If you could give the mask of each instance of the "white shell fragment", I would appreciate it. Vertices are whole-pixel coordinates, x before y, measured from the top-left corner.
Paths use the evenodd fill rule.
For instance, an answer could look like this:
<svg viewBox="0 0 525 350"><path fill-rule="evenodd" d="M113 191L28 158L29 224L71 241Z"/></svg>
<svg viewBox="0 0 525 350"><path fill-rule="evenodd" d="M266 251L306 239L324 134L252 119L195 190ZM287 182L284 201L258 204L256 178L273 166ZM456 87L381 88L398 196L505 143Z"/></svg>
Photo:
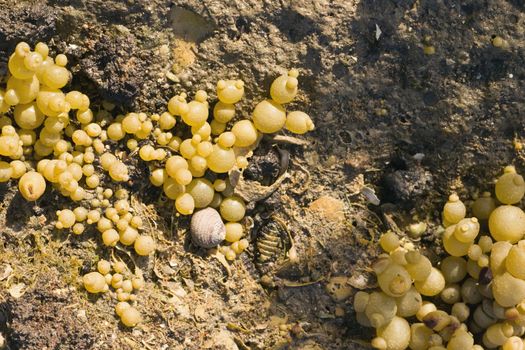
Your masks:
<svg viewBox="0 0 525 350"><path fill-rule="evenodd" d="M377 196L374 190L368 187L365 186L361 188L361 192L368 202L374 205L380 205L380 200Z"/></svg>
<svg viewBox="0 0 525 350"><path fill-rule="evenodd" d="M211 248L216 246L224 240L226 235L226 231L225 226L218 211L212 208L207 208L194 213L193 215L190 226L192 241L197 245L204 248Z"/></svg>
<svg viewBox="0 0 525 350"><path fill-rule="evenodd" d="M375 29L376 27L375 33L375 37L377 42L380 39L382 32L379 26L377 25L379 24L375 24Z"/></svg>
<svg viewBox="0 0 525 350"><path fill-rule="evenodd" d="M12 286L8 289L9 294L14 298L17 299L24 295L26 286L24 283L19 283Z"/></svg>

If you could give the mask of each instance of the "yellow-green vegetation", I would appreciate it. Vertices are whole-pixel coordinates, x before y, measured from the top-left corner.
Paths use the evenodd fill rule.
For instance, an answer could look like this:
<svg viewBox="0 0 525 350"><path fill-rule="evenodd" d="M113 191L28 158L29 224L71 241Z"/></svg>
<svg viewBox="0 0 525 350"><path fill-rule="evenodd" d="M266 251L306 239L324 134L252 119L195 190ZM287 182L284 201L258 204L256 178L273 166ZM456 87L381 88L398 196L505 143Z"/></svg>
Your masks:
<svg viewBox="0 0 525 350"><path fill-rule="evenodd" d="M274 80L270 89L271 99L264 100L255 106L250 119L243 119L244 114L236 105L244 96L245 86L243 80L219 80L216 89L217 100L210 114L210 97L205 90L197 90L191 100L184 91L170 99L165 110L150 115L140 112L131 112L124 115L111 115L112 108L91 109L90 99L80 91L64 91L72 76L66 67L68 60L62 53L52 57L47 44L39 43L33 49L24 42L18 44L8 63L9 75L5 89L0 89L0 183L18 179L19 192L27 201L37 201L50 187L73 202L70 207L57 210L55 227L80 235L92 225L100 232L100 243L110 249L118 245L132 247L135 255L148 256L155 252L156 242L152 236L144 232L142 219L131 206L131 195L126 187L131 175L128 160L134 156L149 165L149 180L153 186L161 187L166 197L173 201L177 215L193 215L191 229L193 244L207 249L219 246L218 253L232 261L248 247L242 222L246 211L246 203L236 195L228 177L230 172L245 169L263 134L278 132L284 128L300 135L315 128L307 113L297 111L287 112L283 105L292 101L298 93L298 72L295 68ZM131 274L123 262L99 260L96 270L83 276L82 282L88 293L104 293L112 290L118 302L115 310L124 325L133 327L142 320L138 309L132 304L136 299L133 292L144 287L144 278Z"/></svg>
<svg viewBox="0 0 525 350"><path fill-rule="evenodd" d="M456 194L451 194L443 209L443 246L448 256L443 257L436 266L407 239L390 232L384 233L378 242L386 253L381 255L373 267L380 289L370 292L358 291L354 298L354 306L359 324L376 328L376 336L371 342L372 346L380 350L426 349L469 350L486 349L525 350L525 214L517 204L521 202L525 193L525 182L513 166L508 166L496 182L494 198L486 191L469 206L473 217L467 217L469 210Z"/></svg>

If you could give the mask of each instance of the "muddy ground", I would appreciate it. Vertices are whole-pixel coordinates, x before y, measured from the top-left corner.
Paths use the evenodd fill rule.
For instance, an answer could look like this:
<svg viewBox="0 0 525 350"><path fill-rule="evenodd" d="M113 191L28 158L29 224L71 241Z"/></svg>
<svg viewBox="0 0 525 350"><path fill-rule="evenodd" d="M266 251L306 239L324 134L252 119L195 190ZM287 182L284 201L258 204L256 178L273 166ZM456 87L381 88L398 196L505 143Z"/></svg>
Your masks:
<svg viewBox="0 0 525 350"><path fill-rule="evenodd" d="M53 51L67 53L74 76L71 87L84 90L99 107L104 99L117 104L117 111L161 112L173 93L203 88L211 92L218 78L242 78L246 84L245 111L267 95L271 81L291 67L300 69L300 95L290 108L304 110L312 116L317 130L299 138L303 143L267 138L262 143L244 177L251 189L272 185L283 171L272 195L251 204L249 214L255 222L249 251L229 267L191 245L187 238L188 220L174 217L169 203L162 203L139 170L135 177L136 208L151 218L149 227L161 246L154 257L131 262L144 273L148 284L137 302L146 322L131 330L120 325L113 312L114 301L108 296L91 297L80 287L77 277L93 268L99 258L110 258L93 230L75 238L54 229L55 210L71 204L51 190L34 205L27 204L16 192L16 183L0 184L0 328L8 349L365 349L372 332L357 325L353 313L351 298L357 290L373 286L368 267L378 252L377 237L394 224L402 230L411 222L426 221L429 228L419 243L431 256L437 252L439 211L449 192L457 191L466 201L481 190L488 190L502 166L511 163L524 171L523 152L515 147L524 135L525 18L523 0L414 1L402 0L282 0L189 0L185 1L141 0L56 0L38 1L0 0L0 75L5 75L7 57L18 41L48 41ZM256 247L260 228L279 219L291 233L280 232L284 247L297 250L297 263L278 255L274 264L260 264ZM381 203L377 206L361 194L364 186L375 191ZM334 296L326 287L336 276L341 284ZM491 46L492 37L501 36L507 44L500 48ZM424 55L423 45L435 47L434 55Z"/></svg>

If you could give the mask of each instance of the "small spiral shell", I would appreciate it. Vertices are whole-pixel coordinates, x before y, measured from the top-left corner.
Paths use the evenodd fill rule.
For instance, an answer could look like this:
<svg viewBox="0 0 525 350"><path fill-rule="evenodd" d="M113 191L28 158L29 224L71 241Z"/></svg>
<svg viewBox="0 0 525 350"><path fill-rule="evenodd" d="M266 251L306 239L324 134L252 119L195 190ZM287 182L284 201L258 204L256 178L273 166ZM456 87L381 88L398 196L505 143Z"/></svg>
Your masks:
<svg viewBox="0 0 525 350"><path fill-rule="evenodd" d="M216 246L225 239L226 231L224 224L219 213L214 208L207 208L194 213L193 215L190 226L192 241L197 245L204 248L211 248Z"/></svg>

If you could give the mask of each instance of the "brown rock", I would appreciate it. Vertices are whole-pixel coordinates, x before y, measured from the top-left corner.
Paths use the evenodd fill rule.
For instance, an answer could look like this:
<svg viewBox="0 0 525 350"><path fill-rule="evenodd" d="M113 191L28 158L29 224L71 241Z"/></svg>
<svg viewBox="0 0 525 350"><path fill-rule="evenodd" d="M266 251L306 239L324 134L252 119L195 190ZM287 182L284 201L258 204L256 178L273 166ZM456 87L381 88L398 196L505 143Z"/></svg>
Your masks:
<svg viewBox="0 0 525 350"><path fill-rule="evenodd" d="M309 208L323 218L329 221L333 221L338 222L343 221L345 217L344 212L344 204L341 200L334 198L330 196L322 196L310 204Z"/></svg>

